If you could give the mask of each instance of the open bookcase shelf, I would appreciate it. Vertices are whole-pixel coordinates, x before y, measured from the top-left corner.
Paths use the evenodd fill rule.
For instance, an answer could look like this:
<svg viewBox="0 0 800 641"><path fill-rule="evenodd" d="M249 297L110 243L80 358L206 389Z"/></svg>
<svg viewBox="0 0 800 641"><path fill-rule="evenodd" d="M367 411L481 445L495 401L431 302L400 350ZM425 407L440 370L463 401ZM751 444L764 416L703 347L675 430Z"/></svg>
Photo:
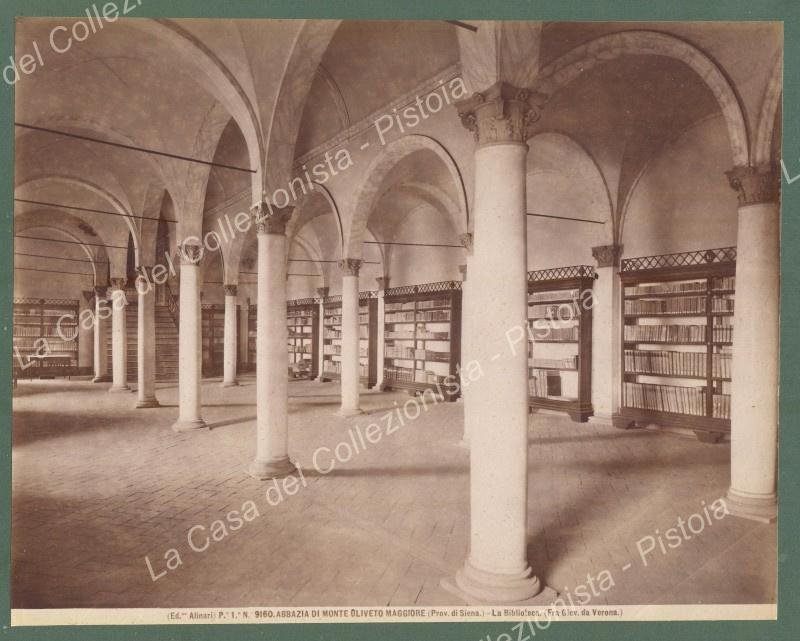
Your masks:
<svg viewBox="0 0 800 641"><path fill-rule="evenodd" d="M446 281L419 285L398 287L386 290L384 296L384 389L401 389L414 393L421 393L428 389L437 389L437 384L443 384L448 376L457 377L461 347L461 281ZM447 395L446 401L455 401L458 395Z"/></svg>
<svg viewBox="0 0 800 641"><path fill-rule="evenodd" d="M68 299L39 299L22 298L14 300L13 311L13 372L15 378L30 378L40 376L61 376L76 375L80 373L78 365L78 337L79 301Z"/></svg>
<svg viewBox="0 0 800 641"><path fill-rule="evenodd" d="M306 298L287 301L287 342L289 375L295 378L315 378L318 374L319 318L319 304L315 298Z"/></svg>
<svg viewBox="0 0 800 641"><path fill-rule="evenodd" d="M359 347L360 381L363 386L372 387L377 383L377 292L373 291L359 292ZM322 332L323 339L323 369L322 376L324 380L337 380L341 378L341 317L342 299L341 295L325 297L323 304Z"/></svg>
<svg viewBox="0 0 800 641"><path fill-rule="evenodd" d="M625 428L650 424L694 430L700 440L715 442L730 431L730 391L735 283L736 247L627 259L621 262L623 335L621 355L622 375L621 406L613 418L615 426Z"/></svg>
<svg viewBox="0 0 800 641"><path fill-rule="evenodd" d="M532 409L540 408L567 412L574 421L585 422L594 413L591 402L592 292L595 275L594 268L586 264L528 272L528 320L529 324L528 345L529 405Z"/></svg>
<svg viewBox="0 0 800 641"><path fill-rule="evenodd" d="M222 374L224 361L224 329L225 315L224 304L202 304L202 372L204 376L216 376Z"/></svg>

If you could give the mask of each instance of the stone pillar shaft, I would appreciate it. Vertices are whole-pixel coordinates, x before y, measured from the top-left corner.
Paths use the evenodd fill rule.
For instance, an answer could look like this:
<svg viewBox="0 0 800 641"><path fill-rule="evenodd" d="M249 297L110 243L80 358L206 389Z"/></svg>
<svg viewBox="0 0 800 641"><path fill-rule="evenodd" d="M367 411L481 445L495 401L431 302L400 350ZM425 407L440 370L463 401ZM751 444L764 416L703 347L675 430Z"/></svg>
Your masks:
<svg viewBox="0 0 800 641"><path fill-rule="evenodd" d="M619 319L621 288L618 272L621 247L614 244L592 248L593 255L597 261L596 278L592 293L592 403L594 414L592 421L610 423L612 415L619 408L620 370L620 359L621 326Z"/></svg>
<svg viewBox="0 0 800 641"><path fill-rule="evenodd" d="M201 246L184 244L181 250L179 305L179 417L172 427L176 431L187 431L204 428L205 424L201 414L201 370L202 362L200 262L202 251Z"/></svg>
<svg viewBox="0 0 800 641"><path fill-rule="evenodd" d="M116 392L129 391L130 388L127 383L127 302L125 290L125 279L112 279L113 288L111 294L112 320L112 370L113 382L109 391Z"/></svg>
<svg viewBox="0 0 800 641"><path fill-rule="evenodd" d="M777 512L776 493L778 420L779 308L779 233L780 229L779 184L780 173L773 168L748 168L735 168L728 174L732 185L739 193L735 305L734 310L734 339L731 392L731 484L727 499L728 509L735 515L762 521L775 520Z"/></svg>
<svg viewBox="0 0 800 641"><path fill-rule="evenodd" d="M296 469L289 459L288 452L288 379L287 368L288 360L286 310L286 282L287 278L285 226L292 212L292 208L274 209L266 205L254 211L258 238L256 374L257 424L257 448L256 457L249 469L250 475L262 480L291 474Z"/></svg>
<svg viewBox="0 0 800 641"><path fill-rule="evenodd" d="M136 408L150 408L159 406L155 392L156 335L155 316L155 287L152 283L151 267L142 267L142 275L137 281L138 302L137 313L137 376L138 380L137 399Z"/></svg>
<svg viewBox="0 0 800 641"><path fill-rule="evenodd" d="M95 309L93 323L93 358L94 376L93 383L108 382L112 379L108 376L107 340L107 319L110 311L106 297L107 293L107 287L95 287Z"/></svg>
<svg viewBox="0 0 800 641"><path fill-rule="evenodd" d="M234 285L225 285L224 334L224 339L223 350L224 354L223 381L223 386L229 387L238 385L236 374L237 370L237 287Z"/></svg>
<svg viewBox="0 0 800 641"><path fill-rule="evenodd" d="M360 376L359 351L359 272L361 261L349 259L341 261L342 275L341 376L341 403L340 414L344 416L350 416L362 413L359 396Z"/></svg>

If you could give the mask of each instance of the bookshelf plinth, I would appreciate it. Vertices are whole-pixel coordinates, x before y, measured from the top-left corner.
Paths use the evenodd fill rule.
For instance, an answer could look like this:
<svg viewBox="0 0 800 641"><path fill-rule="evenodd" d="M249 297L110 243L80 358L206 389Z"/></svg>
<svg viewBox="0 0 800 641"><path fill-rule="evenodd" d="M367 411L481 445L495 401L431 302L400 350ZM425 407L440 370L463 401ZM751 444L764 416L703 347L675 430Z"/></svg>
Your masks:
<svg viewBox="0 0 800 641"><path fill-rule="evenodd" d="M704 416L697 416L686 414L625 407L612 416L612 424L619 429L625 429L642 428L652 424L664 427L682 428L698 432L722 435L730 433L730 420ZM704 436L701 440L713 438ZM721 439L717 439L710 442L716 442Z"/></svg>

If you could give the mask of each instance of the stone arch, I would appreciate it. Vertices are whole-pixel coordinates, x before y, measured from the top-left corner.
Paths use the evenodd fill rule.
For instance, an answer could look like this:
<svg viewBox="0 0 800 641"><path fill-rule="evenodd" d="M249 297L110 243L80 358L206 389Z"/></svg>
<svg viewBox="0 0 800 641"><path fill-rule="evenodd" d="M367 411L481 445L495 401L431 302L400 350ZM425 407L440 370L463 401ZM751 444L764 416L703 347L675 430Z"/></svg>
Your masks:
<svg viewBox="0 0 800 641"><path fill-rule="evenodd" d="M79 179L65 175L50 174L32 177L21 182L14 187L19 188L26 186L34 185L38 182L42 182L53 181L78 186L91 192L99 196L109 203L121 216L127 224L129 233L133 236L134 248L138 264L140 252L140 244L139 229L136 223L136 218L128 209L126 203L121 202L116 196L107 190L100 186L83 179Z"/></svg>
<svg viewBox="0 0 800 641"><path fill-rule="evenodd" d="M469 222L466 195L461 174L454 160L443 146L433 138L416 134L411 134L395 140L387 144L379 156L373 159L357 192L344 244L346 257L359 258L362 252L362 241L369 217L381 193L381 187L384 180L394 166L405 157L417 151L426 150L434 153L446 167L455 187L458 203L457 218L451 220L453 227L458 235L467 233Z"/></svg>
<svg viewBox="0 0 800 641"><path fill-rule="evenodd" d="M776 117L782 96L783 56L780 52L774 64L760 110L753 149L753 159L752 164L756 166L767 164L778 159L772 158L772 139L776 121Z"/></svg>
<svg viewBox="0 0 800 641"><path fill-rule="evenodd" d="M703 52L691 44L674 36L655 31L633 30L600 37L573 49L542 69L535 89L547 95L552 95L586 71L606 62L628 55L653 55L674 58L688 65L705 83L716 98L726 122L734 165L749 165L748 129L737 94L721 68Z"/></svg>
<svg viewBox="0 0 800 641"><path fill-rule="evenodd" d="M304 205L308 204L312 198L321 197L327 204L330 211L333 215L339 234L339 242L340 256L344 246L344 230L339 209L331 193L324 185L311 182L311 191L303 196L297 204L286 230L287 240L287 246L291 247L291 244L302 227L300 220Z"/></svg>

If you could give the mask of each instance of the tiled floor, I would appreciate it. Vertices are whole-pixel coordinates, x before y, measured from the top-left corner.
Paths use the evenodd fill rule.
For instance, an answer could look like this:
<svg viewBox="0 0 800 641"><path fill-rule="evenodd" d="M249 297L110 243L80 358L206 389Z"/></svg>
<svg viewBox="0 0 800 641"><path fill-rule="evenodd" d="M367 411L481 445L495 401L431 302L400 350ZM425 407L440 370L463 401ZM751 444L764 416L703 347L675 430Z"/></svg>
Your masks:
<svg viewBox="0 0 800 641"><path fill-rule="evenodd" d="M290 383L290 453L306 471L294 495L281 494L244 474L254 451L254 380L245 378L241 387L222 389L218 381L203 382L204 415L213 430L178 435L169 428L177 414L175 386L159 386L160 409L134 410L134 394L109 394L90 382L42 381L20 383L14 398L12 607L155 607L251 605L452 604L455 599L439 587L440 578L452 575L466 556L468 525L468 452L457 445L461 432L463 405L437 404L325 475L313 471L312 457L316 449L353 441L348 430L375 421L386 426L384 415L409 398L400 394L366 393L362 402L369 415L347 419L335 416L339 391L335 384ZM727 487L729 445L705 445L694 440L645 431L620 431L601 425L572 423L561 416L537 414L532 419L529 455L529 558L542 580L567 596L602 578L604 586L592 595L592 603L759 603L775 601L776 527L729 517L707 520L702 509L723 495ZM214 522L250 501L259 514L236 529L234 515L205 552L191 551L186 534L195 524L195 545L203 543ZM685 539L662 555L657 536L695 513L706 518L702 532ZM145 556L156 576L166 569L164 554L174 547L182 563L153 582ZM636 544L646 547L654 546L644 566ZM325 467L333 458L324 449L317 463Z"/></svg>

